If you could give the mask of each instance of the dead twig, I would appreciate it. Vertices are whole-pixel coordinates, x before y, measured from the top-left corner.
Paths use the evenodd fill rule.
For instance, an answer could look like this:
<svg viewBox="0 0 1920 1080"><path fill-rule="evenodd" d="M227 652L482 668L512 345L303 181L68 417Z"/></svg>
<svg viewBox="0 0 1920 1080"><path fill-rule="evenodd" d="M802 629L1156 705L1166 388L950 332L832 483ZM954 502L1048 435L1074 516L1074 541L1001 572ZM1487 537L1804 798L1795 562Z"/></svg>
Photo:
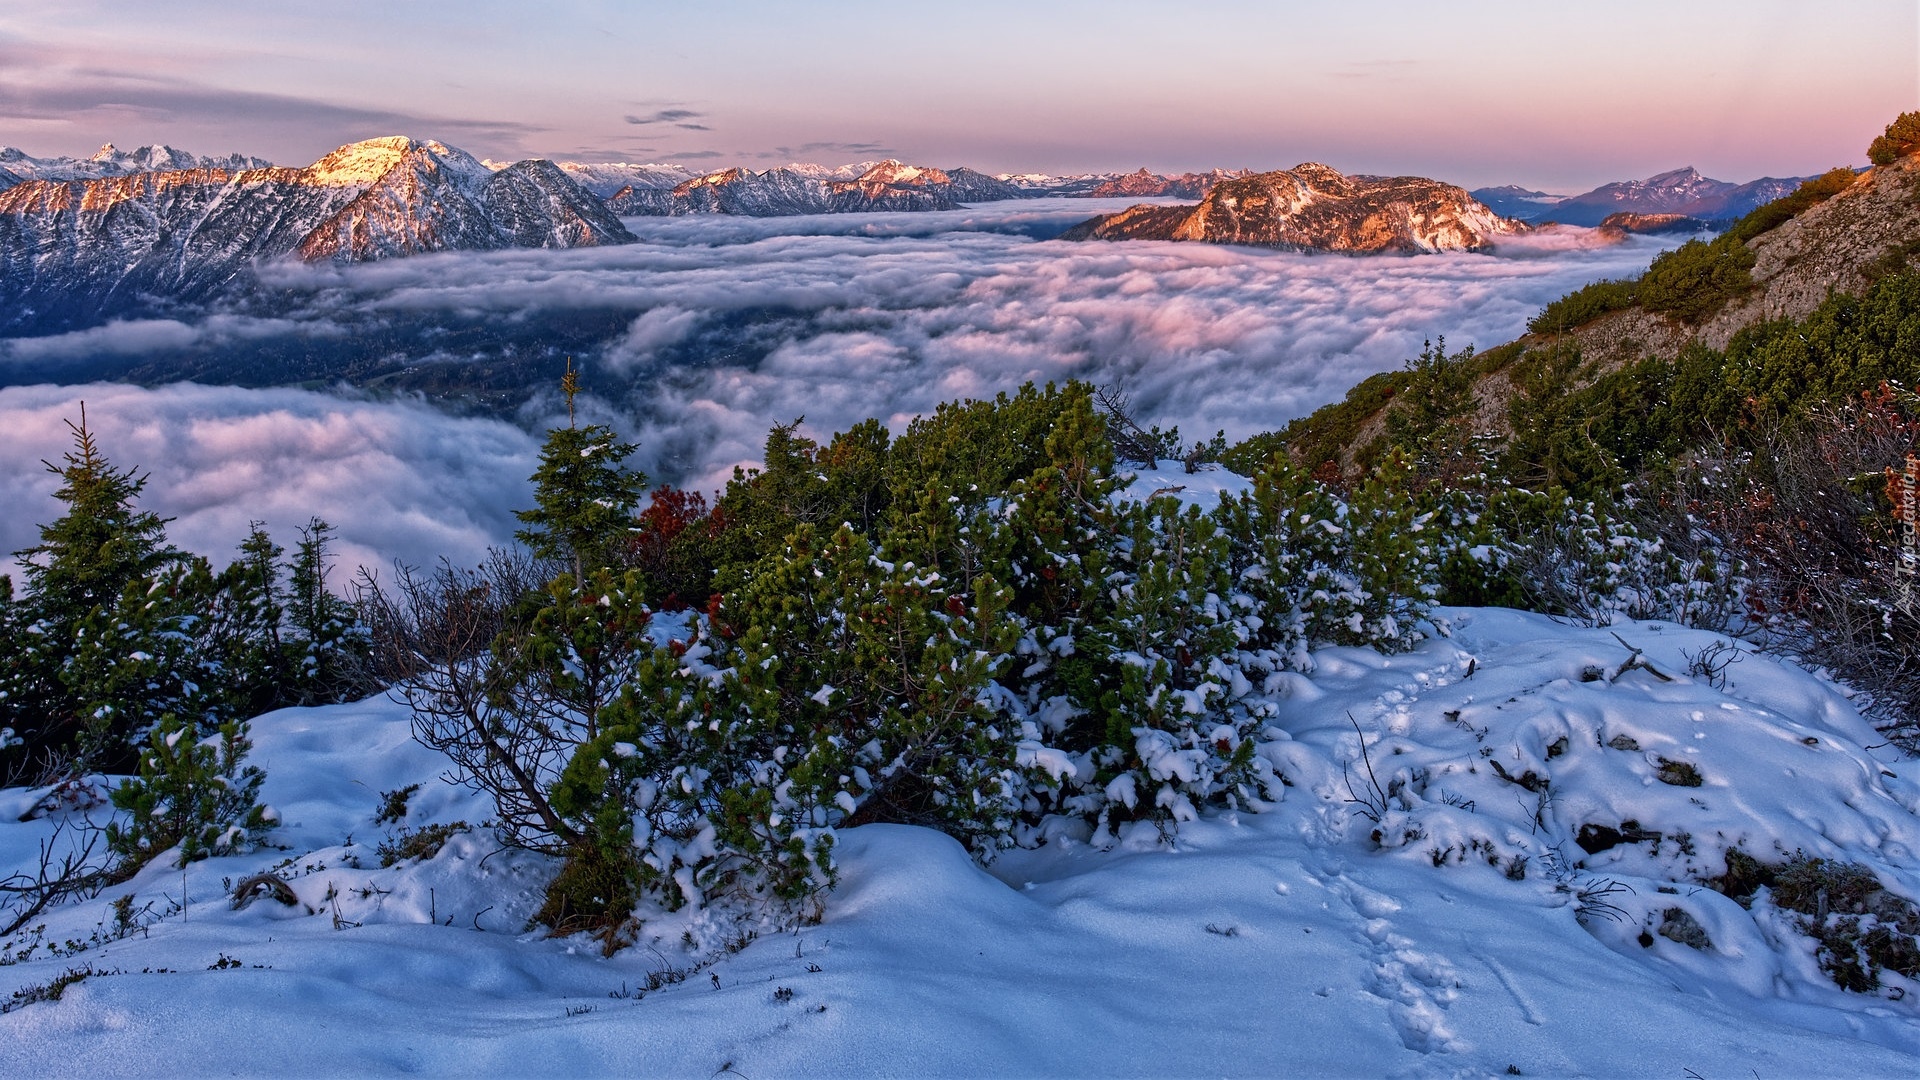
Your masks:
<svg viewBox="0 0 1920 1080"><path fill-rule="evenodd" d="M1627 643L1618 633L1610 631L1611 635L1624 647L1630 650L1631 656L1608 676L1609 683L1616 681L1627 672L1637 668L1645 670L1663 682L1673 682L1673 678L1659 670L1646 660L1642 650Z"/></svg>

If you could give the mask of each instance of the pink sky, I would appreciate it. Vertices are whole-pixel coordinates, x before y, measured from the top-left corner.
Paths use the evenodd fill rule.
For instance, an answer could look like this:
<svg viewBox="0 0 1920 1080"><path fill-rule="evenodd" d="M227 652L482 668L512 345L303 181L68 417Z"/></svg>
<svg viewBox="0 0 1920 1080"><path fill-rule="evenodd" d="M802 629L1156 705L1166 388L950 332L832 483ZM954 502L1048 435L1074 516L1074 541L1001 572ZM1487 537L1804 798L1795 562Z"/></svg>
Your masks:
<svg viewBox="0 0 1920 1080"><path fill-rule="evenodd" d="M0 141L39 155L88 153L105 140L127 145L161 141L202 153L241 151L299 165L346 141L394 132L441 139L485 156L675 161L693 167L895 157L998 171L1277 168L1317 159L1349 171L1422 173L1474 186L1510 182L1567 192L1689 164L1723 180L1801 174L1864 160L1864 145L1899 111L1920 107L1920 19L1913 0L1622 2L1592 5L1371 3L1333 12L1328 4L1223 0L952 4L715 2L709 3L345 1L300 7L210 0L157 4L70 0L0 11Z"/></svg>

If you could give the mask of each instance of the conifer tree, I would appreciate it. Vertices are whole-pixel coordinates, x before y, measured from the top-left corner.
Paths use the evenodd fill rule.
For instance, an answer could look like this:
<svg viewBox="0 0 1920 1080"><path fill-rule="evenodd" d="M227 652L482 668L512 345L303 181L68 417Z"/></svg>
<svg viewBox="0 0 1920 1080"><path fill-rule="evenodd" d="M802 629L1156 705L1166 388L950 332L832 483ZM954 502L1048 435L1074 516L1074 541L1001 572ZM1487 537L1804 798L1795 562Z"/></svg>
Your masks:
<svg viewBox="0 0 1920 1080"><path fill-rule="evenodd" d="M165 541L165 519L135 506L148 478L132 469L117 469L106 459L87 423L83 402L80 423L66 422L75 442L60 464L42 463L63 482L54 494L67 510L51 523L40 527L40 544L12 553L21 564L24 589L9 611L18 638L0 669L0 686L7 722L28 754L70 747L78 740L120 754L106 733L117 728L83 706L82 697L99 698L99 693L77 694L83 671L75 666L88 623L117 636L121 620L112 615L131 589L145 595L144 583L181 556Z"/></svg>
<svg viewBox="0 0 1920 1080"><path fill-rule="evenodd" d="M95 607L75 628L73 645L58 674L80 719L76 745L81 760L92 769L116 769L131 764L130 754L166 715L195 730L216 727L225 718L223 674L209 641L216 587L206 560L190 556L154 575L129 581L114 605Z"/></svg>
<svg viewBox="0 0 1920 1080"><path fill-rule="evenodd" d="M573 421L573 400L578 391L577 377L570 368L563 382L569 409L569 426L550 430L534 479L536 508L518 512L516 517L530 527L515 533L538 556L570 565L575 583L584 580L588 571L613 566L633 528L634 511L647 489L647 477L621 464L637 449L633 444L620 442L612 429L603 425L576 426Z"/></svg>
<svg viewBox="0 0 1920 1080"><path fill-rule="evenodd" d="M22 564L22 573L48 634L63 637L95 608L114 604L128 583L153 573L178 555L165 541L166 519L134 506L148 478L132 469L115 469L105 457L88 427L83 402L80 424L66 423L74 436L75 448L64 455L63 464L42 463L63 480L54 496L68 507L64 515L40 529L40 544L12 553Z"/></svg>
<svg viewBox="0 0 1920 1080"><path fill-rule="evenodd" d="M1436 342L1426 342L1418 359L1406 361L1407 387L1395 396L1386 416L1387 441L1410 458L1418 481L1449 486L1477 470L1480 463L1473 449L1474 390L1473 346L1447 355L1444 335Z"/></svg>
<svg viewBox="0 0 1920 1080"><path fill-rule="evenodd" d="M286 643L294 666L295 697L302 705L337 700L357 690L367 689L354 674L355 660L365 656L367 645L366 630L357 623L352 606L327 589L330 558L329 543L334 527L316 516L299 531L301 536L289 568L287 618L290 640Z"/></svg>
<svg viewBox="0 0 1920 1080"><path fill-rule="evenodd" d="M8 762L0 771L0 786L8 786L21 775L25 765L10 762L8 754L27 745L27 736L42 720L45 712L36 705L44 696L36 686L34 657L30 651L33 643L27 632L27 607L14 598L12 577L0 574L0 762Z"/></svg>
<svg viewBox="0 0 1920 1080"><path fill-rule="evenodd" d="M285 614L285 593L279 560L284 550L272 540L261 522L255 521L240 548L241 556L217 576L207 637L209 652L205 662L221 690L223 712L240 717L250 717L280 705L291 680L281 630Z"/></svg>

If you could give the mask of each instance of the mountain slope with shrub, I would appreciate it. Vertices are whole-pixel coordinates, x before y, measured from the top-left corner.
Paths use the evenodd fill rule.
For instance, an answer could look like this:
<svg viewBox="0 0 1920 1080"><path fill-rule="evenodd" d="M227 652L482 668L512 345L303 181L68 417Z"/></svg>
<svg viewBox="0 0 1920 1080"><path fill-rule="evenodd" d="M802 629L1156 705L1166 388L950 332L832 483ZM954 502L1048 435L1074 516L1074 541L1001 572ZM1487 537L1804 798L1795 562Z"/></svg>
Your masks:
<svg viewBox="0 0 1920 1080"><path fill-rule="evenodd" d="M1651 357L1675 358L1693 347L1726 353L1744 331L1764 323L1812 318L1832 297L1861 295L1873 284L1909 268L1920 253L1920 159L1909 152L1860 175L1841 167L1803 184L1791 194L1759 208L1713 239L1692 241L1659 257L1639 280L1595 282L1548 305L1530 324L1526 336L1473 356L1470 368L1475 429L1505 436L1513 431L1512 407L1525 395L1527 372L1546 356L1572 368L1572 385L1585 385L1600 375ZM1406 371L1376 376L1358 385L1344 400L1295 422L1268 442L1286 442L1302 462L1333 460L1350 471L1385 432L1386 403L1409 382Z"/></svg>
<svg viewBox="0 0 1920 1080"><path fill-rule="evenodd" d="M179 1060L258 1070L286 1049L254 1033L291 1029L305 1069L489 1071L737 1073L1084 1072L1300 1071L1408 1075L1619 1073L1907 1074L1920 1044L1920 787L1901 754L1919 742L1920 620L1889 602L1881 460L1920 444L1920 401L1857 384L1912 360L1920 276L1894 272L1867 291L1677 357L1596 373L1570 347L1536 356L1427 348L1392 387L1379 449L1360 476L1299 466L1279 441L1187 443L1131 419L1124 395L1075 383L944 405L896 433L870 419L820 440L784 423L716 499L649 485L614 430L569 416L548 434L516 546L482 564L365 575L327 628L386 699L265 712L302 687L298 671L218 700L225 641L273 665L317 653L281 607L279 551L251 536L225 586L166 546L162 520L136 510L140 475L108 465L83 422L62 474L68 514L43 530L20 601L0 588L0 632L9 636L3 752L36 778L0 794L0 968L20 978L0 1009L0 1066L150 1073ZM1738 292L1733 233L1634 283L1634 302L1705 319L1704 295ZM1513 366L1528 396L1504 449L1475 428L1475 375ZM54 693L70 723L32 726L16 686Z"/></svg>
<svg viewBox="0 0 1920 1080"><path fill-rule="evenodd" d="M1874 169L1862 177L1840 168L1759 209L1714 240L1696 240L1662 255L1638 280L1594 283L1547 306L1523 339L1480 353L1431 345L1403 371L1375 376L1356 387L1344 401L1228 451L1227 460L1250 461L1279 450L1331 482L1349 482L1394 459L1413 462L1415 485L1443 491L1520 490L1598 507L1674 553L1712 551L1738 585L1737 626L1748 639L1827 669L1862 692L1862 706L1898 746L1920 749L1920 620L1902 584L1901 467L1920 442L1920 272L1910 267L1920 247L1920 116L1907 114L1873 148Z"/></svg>

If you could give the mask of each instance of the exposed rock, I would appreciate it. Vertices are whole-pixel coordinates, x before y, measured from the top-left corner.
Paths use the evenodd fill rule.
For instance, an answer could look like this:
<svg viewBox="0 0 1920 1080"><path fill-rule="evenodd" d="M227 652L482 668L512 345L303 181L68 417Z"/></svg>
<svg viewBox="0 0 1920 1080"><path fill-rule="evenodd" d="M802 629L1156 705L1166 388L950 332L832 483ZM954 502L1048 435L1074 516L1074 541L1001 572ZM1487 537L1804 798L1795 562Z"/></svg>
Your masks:
<svg viewBox="0 0 1920 1080"><path fill-rule="evenodd" d="M1662 913L1662 921L1656 932L1661 936L1699 951L1712 951L1713 944L1705 929L1687 909L1676 906L1665 909Z"/></svg>
<svg viewBox="0 0 1920 1080"><path fill-rule="evenodd" d="M1656 779L1669 786L1701 787L1705 780L1697 767L1688 762L1671 760L1661 757L1655 772Z"/></svg>
<svg viewBox="0 0 1920 1080"><path fill-rule="evenodd" d="M1637 820L1629 820L1621 823L1618 828L1592 823L1583 824L1578 830L1575 840L1576 844L1590 855L1604 852L1625 843L1659 842L1663 837L1662 832L1643 829Z"/></svg>
<svg viewBox="0 0 1920 1080"><path fill-rule="evenodd" d="M1710 223L1702 219L1676 213L1653 214L1630 212L1618 212L1607 216L1599 224L1599 229L1616 229L1627 234L1662 234L1699 232L1711 228Z"/></svg>
<svg viewBox="0 0 1920 1080"><path fill-rule="evenodd" d="M1300 250L1356 253L1461 251L1485 248L1497 237L1527 231L1525 224L1499 217L1460 188L1424 178L1347 176L1323 164L1307 163L1288 170L1220 180L1198 206L1141 206L1090 220L1069 230L1061 239L1148 239L1242 244Z"/></svg>

